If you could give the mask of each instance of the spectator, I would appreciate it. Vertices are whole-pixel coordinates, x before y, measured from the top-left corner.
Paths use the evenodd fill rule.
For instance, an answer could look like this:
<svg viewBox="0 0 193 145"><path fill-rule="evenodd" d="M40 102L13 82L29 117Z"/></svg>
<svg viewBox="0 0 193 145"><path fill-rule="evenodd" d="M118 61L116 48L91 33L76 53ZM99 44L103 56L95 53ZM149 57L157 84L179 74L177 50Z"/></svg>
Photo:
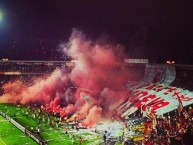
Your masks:
<svg viewBox="0 0 193 145"><path fill-rule="evenodd" d="M107 138L105 133L103 136L103 140L106 145L106 140Z"/></svg>
<svg viewBox="0 0 193 145"><path fill-rule="evenodd" d="M82 145L83 140L81 136L79 139L79 145Z"/></svg>

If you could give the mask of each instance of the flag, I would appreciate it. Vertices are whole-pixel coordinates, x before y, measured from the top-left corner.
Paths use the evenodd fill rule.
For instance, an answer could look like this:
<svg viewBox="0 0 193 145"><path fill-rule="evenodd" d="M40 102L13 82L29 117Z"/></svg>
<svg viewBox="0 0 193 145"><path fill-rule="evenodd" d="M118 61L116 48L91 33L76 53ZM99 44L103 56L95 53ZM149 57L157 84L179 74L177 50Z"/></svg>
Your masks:
<svg viewBox="0 0 193 145"><path fill-rule="evenodd" d="M152 110L150 106L144 106L145 108L145 112L144 110L143 114L144 112L143 117L147 117L149 120L153 120L155 113L154 115L154 110Z"/></svg>
<svg viewBox="0 0 193 145"><path fill-rule="evenodd" d="M147 117L148 119L152 121L152 128L155 129L156 129L157 123L157 119L155 113L155 111L149 106L144 106L146 107L144 112L143 110L143 113L145 113L143 117Z"/></svg>
<svg viewBox="0 0 193 145"><path fill-rule="evenodd" d="M146 107L145 105L141 105L141 113L142 117L146 117L147 116Z"/></svg>
<svg viewBox="0 0 193 145"><path fill-rule="evenodd" d="M151 111L149 107L149 109L149 112L148 117L152 120L154 120L156 118L155 113L155 111L151 109Z"/></svg>
<svg viewBox="0 0 193 145"><path fill-rule="evenodd" d="M178 103L178 111L179 117L180 115L183 110L183 105L181 100L179 96L180 95L177 95Z"/></svg>
<svg viewBox="0 0 193 145"><path fill-rule="evenodd" d="M152 128L155 129L156 129L157 123L157 119L155 114L154 113L153 111L152 114Z"/></svg>

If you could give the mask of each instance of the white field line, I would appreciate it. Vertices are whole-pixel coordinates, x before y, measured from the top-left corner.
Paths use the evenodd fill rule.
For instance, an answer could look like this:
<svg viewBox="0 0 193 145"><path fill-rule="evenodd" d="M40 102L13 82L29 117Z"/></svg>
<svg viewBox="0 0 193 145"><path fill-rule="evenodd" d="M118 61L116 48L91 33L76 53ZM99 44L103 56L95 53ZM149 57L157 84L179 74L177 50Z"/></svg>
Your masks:
<svg viewBox="0 0 193 145"><path fill-rule="evenodd" d="M5 145L7 144L0 138L1 142Z"/></svg>
<svg viewBox="0 0 193 145"><path fill-rule="evenodd" d="M0 123L3 122L10 122L7 120L1 120Z"/></svg>

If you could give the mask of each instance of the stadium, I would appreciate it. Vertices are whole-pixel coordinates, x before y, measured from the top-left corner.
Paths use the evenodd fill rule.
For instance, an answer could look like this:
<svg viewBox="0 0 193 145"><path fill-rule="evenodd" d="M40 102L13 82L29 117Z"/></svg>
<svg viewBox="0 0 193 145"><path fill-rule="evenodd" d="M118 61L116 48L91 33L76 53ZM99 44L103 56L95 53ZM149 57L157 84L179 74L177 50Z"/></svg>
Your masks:
<svg viewBox="0 0 193 145"><path fill-rule="evenodd" d="M44 0L0 0L0 145L121 145L193 145L193 59L192 55L193 49L193 22L192 1L169 1L157 0L123 1L113 0L68 0L62 1Z"/></svg>
<svg viewBox="0 0 193 145"><path fill-rule="evenodd" d="M111 109L112 113L104 118L100 116L100 112L95 111L94 116L98 116L101 120L90 119L89 122L85 121L88 114L84 116L81 111L73 114L67 112L67 107L59 100L56 102L50 102L50 104L44 104L37 101L22 102L21 100L15 99L18 90L17 86L21 84L14 85L15 89L14 91L8 94L16 95L0 105L1 123L1 133L0 140L2 144L10 144L14 143L19 144L92 144L121 144L125 142L136 144L141 144L147 142L156 141L159 145L159 141L165 139L168 132L171 145L178 142L183 133L181 131L183 127L185 130L192 120L192 108L191 106L193 102L191 86L192 72L192 65L180 65L171 63L161 64L148 63L148 59L126 59L122 62L115 65L117 69L128 69L131 73L135 73L135 77L130 77L125 85L127 91L126 96L117 101L116 108ZM9 90L14 89L10 86L6 86L5 84L15 84L13 80L17 80L19 84L19 79L31 86L29 79L36 77L44 77L51 74L56 69L59 67L64 73L69 73L77 63L76 61L63 61L59 62L51 61L20 61L2 60L0 65L1 73L1 102L3 102L3 95ZM83 93L87 95L92 95L92 91L85 88L79 88L71 85L66 91L68 95L76 92ZM89 106L91 99L89 96L84 96L84 100ZM173 127L172 129L165 132L166 126L162 125L169 125ZM155 130L157 134L163 135L160 137L151 135ZM122 71L116 71L117 75L121 75ZM71 99L71 107L75 104ZM180 124L180 128L176 128L176 124ZM87 114L93 110L87 110Z"/></svg>

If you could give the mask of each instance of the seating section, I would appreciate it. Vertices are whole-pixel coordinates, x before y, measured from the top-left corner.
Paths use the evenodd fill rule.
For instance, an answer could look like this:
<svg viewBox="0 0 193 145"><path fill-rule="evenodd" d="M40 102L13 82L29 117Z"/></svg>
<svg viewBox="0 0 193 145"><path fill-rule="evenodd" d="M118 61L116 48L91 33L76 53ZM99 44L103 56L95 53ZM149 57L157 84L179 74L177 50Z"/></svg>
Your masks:
<svg viewBox="0 0 193 145"><path fill-rule="evenodd" d="M127 89L131 91L132 90L134 90L144 86L144 85L152 83L163 84L166 86L167 86L172 83L175 79L176 78L176 74L175 67L170 65L155 64L147 64L145 70L144 76L141 80L129 82L126 86Z"/></svg>
<svg viewBox="0 0 193 145"><path fill-rule="evenodd" d="M161 83L167 85L168 85L175 80L176 74L175 67L171 65L165 65L159 64L153 65L150 64L146 65L146 67L144 79L143 81L147 83Z"/></svg>
<svg viewBox="0 0 193 145"><path fill-rule="evenodd" d="M177 75L176 74L176 78L171 84L172 86L179 87L185 89L189 89L187 90L193 91L193 70L188 70L176 69Z"/></svg>

